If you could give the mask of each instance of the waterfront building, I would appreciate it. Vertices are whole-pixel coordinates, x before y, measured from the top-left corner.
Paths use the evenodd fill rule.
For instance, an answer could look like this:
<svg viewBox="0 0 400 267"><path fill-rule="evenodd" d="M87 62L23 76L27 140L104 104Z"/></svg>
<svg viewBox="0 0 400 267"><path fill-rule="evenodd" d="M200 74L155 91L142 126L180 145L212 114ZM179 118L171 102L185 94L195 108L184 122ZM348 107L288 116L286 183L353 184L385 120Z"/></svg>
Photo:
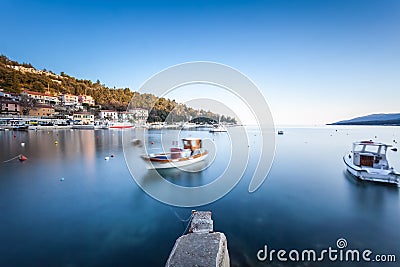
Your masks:
<svg viewBox="0 0 400 267"><path fill-rule="evenodd" d="M101 119L114 121L118 120L118 112L114 110L100 110L100 111L99 115Z"/></svg>
<svg viewBox="0 0 400 267"><path fill-rule="evenodd" d="M148 121L147 120L149 114L147 109L139 108L133 108L128 110L128 111L133 114L133 117L136 122L140 124L144 124Z"/></svg>
<svg viewBox="0 0 400 267"><path fill-rule="evenodd" d="M18 102L11 100L6 99L2 99L0 103L0 112L3 114L8 114L19 115L21 114L21 110L20 105Z"/></svg>
<svg viewBox="0 0 400 267"><path fill-rule="evenodd" d="M73 115L73 120L79 124L85 125L89 124L93 124L94 122L94 115L88 112L75 112Z"/></svg>
<svg viewBox="0 0 400 267"><path fill-rule="evenodd" d="M61 101L63 105L68 106L73 106L78 105L79 101L79 97L75 95L71 94L64 94L60 96Z"/></svg>
<svg viewBox="0 0 400 267"><path fill-rule="evenodd" d="M38 103L43 104L59 104L60 101L59 101L58 97L48 93L33 92L33 91L26 90L21 93L22 97L24 95L30 98L35 99L36 99Z"/></svg>
<svg viewBox="0 0 400 267"><path fill-rule="evenodd" d="M133 121L134 119L134 115L136 115L132 112L128 111L122 111L124 112L119 112L118 115L119 120L124 121Z"/></svg>
<svg viewBox="0 0 400 267"><path fill-rule="evenodd" d="M95 104L95 102L92 96L86 95L79 95L78 97L78 101L83 104L88 104L90 106L94 106Z"/></svg>
<svg viewBox="0 0 400 267"><path fill-rule="evenodd" d="M49 117L54 116L55 112L55 108L49 105L38 105L29 110L29 115L32 116L42 117L44 116Z"/></svg>

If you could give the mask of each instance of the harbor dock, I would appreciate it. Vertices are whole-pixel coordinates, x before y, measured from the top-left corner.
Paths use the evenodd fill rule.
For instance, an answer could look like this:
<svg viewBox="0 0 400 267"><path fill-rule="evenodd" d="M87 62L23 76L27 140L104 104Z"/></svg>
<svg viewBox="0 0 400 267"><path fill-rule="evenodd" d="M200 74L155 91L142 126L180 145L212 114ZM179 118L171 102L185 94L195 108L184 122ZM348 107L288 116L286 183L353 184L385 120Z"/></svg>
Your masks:
<svg viewBox="0 0 400 267"><path fill-rule="evenodd" d="M190 229L188 234L182 236L177 239L166 264L167 267L206 266L229 267L230 263L226 236L221 232L214 232L213 227L213 221L211 217L212 213L209 211L193 211Z"/></svg>

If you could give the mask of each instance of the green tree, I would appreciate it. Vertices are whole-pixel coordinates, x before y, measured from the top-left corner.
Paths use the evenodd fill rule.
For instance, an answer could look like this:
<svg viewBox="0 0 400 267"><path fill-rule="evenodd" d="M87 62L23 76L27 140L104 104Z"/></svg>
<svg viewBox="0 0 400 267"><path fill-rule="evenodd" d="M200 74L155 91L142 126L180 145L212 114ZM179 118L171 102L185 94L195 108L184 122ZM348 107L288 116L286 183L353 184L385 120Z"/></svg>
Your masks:
<svg viewBox="0 0 400 267"><path fill-rule="evenodd" d="M41 93L45 92L45 88L41 82L39 81L35 81L34 83L33 81L32 88L33 90L39 92L43 92Z"/></svg>

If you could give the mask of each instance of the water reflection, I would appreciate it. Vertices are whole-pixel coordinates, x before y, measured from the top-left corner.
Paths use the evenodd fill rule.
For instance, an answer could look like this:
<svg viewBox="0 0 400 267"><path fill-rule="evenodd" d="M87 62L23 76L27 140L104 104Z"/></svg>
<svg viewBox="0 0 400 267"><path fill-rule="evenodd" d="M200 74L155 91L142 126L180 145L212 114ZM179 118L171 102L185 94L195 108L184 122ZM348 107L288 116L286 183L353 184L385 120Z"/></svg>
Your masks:
<svg viewBox="0 0 400 267"><path fill-rule="evenodd" d="M204 172L200 172L208 165L204 160L203 162L199 162L191 165L190 166L186 166L180 169L175 168L167 169L161 169L157 170L160 175L165 179L175 184L183 186L199 186L204 185L206 181Z"/></svg>
<svg viewBox="0 0 400 267"><path fill-rule="evenodd" d="M177 169L157 170L147 170L140 155L145 153L144 148L134 146L130 141L138 136L138 129L124 131L76 131L0 132L0 160L6 160L21 153L29 157L26 162L13 161L0 165L0 223L1 249L0 266L29 266L42 264L47 266L163 266L175 241L183 232L182 224L170 207L151 198L133 181L125 161L130 162L139 179L143 179L145 186L163 190L159 186L161 178L183 186L197 186L210 183L223 172L229 161L229 143L224 134L211 135L207 132L186 132L187 135L200 135L215 142L218 152L213 164L200 173L185 172ZM378 253L398 253L400 214L400 198L399 189L388 185L361 181L346 172L342 157L350 148L353 141L377 137L378 141L389 142L400 139L400 132L395 127L377 128L346 127L336 130L331 128L283 128L285 134L277 138L277 148L274 163L267 179L257 192L248 194L248 186L257 163L258 136L249 135L250 165L243 178L231 192L214 203L198 208L212 210L216 230L224 232L227 237L232 266L257 266L256 253L265 243L272 249L283 249L299 248L310 249L331 247L340 236L346 238L352 248L369 248ZM390 152L390 162L400 170L400 153ZM173 208L183 218L188 218L192 208ZM161 132L149 131L153 142L159 142ZM166 144L170 145L167 138L175 136L173 132L165 134ZM346 262L346 266L359 266L359 263ZM105 162L104 157L112 154L116 156ZM271 266L291 266L275 262ZM60 182L60 177L65 177L65 181ZM389 263L384 266L398 266Z"/></svg>
<svg viewBox="0 0 400 267"><path fill-rule="evenodd" d="M388 205L395 199L399 197L399 187L392 185L383 183L367 181L363 181L352 175L348 172L344 170L343 174L345 178L349 183L347 188L348 190L348 194L350 201L348 203L355 206L359 209L365 210L380 214L384 212L384 208Z"/></svg>

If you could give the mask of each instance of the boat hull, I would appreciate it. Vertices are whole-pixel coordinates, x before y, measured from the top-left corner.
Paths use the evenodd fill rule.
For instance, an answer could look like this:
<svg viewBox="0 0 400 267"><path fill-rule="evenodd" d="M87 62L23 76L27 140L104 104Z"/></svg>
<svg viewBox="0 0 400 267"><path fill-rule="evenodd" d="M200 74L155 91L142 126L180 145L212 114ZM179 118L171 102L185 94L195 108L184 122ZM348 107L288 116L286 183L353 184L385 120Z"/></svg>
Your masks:
<svg viewBox="0 0 400 267"><path fill-rule="evenodd" d="M392 169L385 170L383 169L378 169L367 167L360 167L353 164L349 153L344 156L343 159L349 173L361 180L377 182L392 184L400 187L400 173L399 173Z"/></svg>
<svg viewBox="0 0 400 267"><path fill-rule="evenodd" d="M31 125L27 128L30 130L47 130L64 129L70 129L73 127L69 125L61 125L63 126L57 125L48 126L38 125Z"/></svg>
<svg viewBox="0 0 400 267"><path fill-rule="evenodd" d="M16 126L12 128L12 130L17 131L27 131L28 129L28 125L18 125L20 126Z"/></svg>
<svg viewBox="0 0 400 267"><path fill-rule="evenodd" d="M110 129L127 129L135 127L132 125L115 125L113 126L109 126Z"/></svg>
<svg viewBox="0 0 400 267"><path fill-rule="evenodd" d="M147 165L146 167L149 169L160 169L177 168L187 166L205 160L209 154L206 152L203 153L192 157L185 158L160 160L155 160L147 156L146 156L141 157L146 161Z"/></svg>

